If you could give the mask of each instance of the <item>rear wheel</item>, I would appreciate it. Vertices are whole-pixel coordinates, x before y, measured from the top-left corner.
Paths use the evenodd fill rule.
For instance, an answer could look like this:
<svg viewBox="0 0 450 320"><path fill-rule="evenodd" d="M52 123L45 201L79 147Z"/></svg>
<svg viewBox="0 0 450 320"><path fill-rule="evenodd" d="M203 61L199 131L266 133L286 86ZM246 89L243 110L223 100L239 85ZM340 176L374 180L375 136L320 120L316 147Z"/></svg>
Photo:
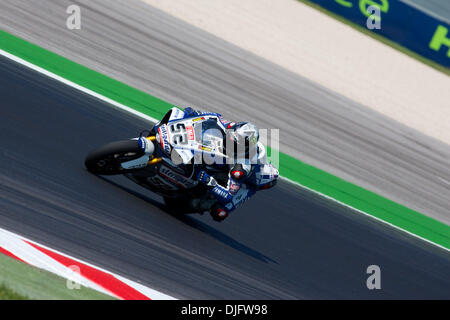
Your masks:
<svg viewBox="0 0 450 320"><path fill-rule="evenodd" d="M124 140L107 144L89 153L85 160L85 165L89 172L101 175L108 175L123 174L134 170L126 170L121 167L121 163L136 159L144 155L144 153L140 147L137 140Z"/></svg>

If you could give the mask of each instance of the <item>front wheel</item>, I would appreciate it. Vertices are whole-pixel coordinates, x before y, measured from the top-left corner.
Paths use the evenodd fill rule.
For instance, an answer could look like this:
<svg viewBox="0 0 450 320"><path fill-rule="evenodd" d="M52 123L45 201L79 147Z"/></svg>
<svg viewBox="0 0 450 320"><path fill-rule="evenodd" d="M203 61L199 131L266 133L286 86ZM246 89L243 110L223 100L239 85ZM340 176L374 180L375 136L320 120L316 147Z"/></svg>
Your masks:
<svg viewBox="0 0 450 320"><path fill-rule="evenodd" d="M85 160L85 165L88 171L94 174L105 175L125 174L134 170L127 170L122 168L121 163L136 159L144 155L144 153L139 145L138 140L124 140L107 144L89 153Z"/></svg>

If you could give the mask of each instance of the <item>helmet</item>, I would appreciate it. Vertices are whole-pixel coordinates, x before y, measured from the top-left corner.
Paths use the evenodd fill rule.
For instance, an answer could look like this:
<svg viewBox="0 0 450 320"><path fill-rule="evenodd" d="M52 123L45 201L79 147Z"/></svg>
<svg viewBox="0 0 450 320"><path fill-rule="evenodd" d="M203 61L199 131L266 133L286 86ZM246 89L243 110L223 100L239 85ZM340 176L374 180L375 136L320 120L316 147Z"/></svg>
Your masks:
<svg viewBox="0 0 450 320"><path fill-rule="evenodd" d="M231 154L231 152L235 152L233 154L235 158L243 158L247 159L252 158L257 152L257 144L259 140L259 131L257 127L253 124L248 122L241 122L233 125L227 129L227 140L225 146L227 150L227 155ZM235 151L230 151L229 149L233 150Z"/></svg>

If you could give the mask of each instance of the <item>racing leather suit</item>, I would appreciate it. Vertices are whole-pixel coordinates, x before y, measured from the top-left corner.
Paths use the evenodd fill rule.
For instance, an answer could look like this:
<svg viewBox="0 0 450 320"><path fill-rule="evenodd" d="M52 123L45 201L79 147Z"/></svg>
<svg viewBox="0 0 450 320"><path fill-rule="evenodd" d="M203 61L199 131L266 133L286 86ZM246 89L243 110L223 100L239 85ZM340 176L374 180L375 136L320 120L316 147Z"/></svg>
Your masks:
<svg viewBox="0 0 450 320"><path fill-rule="evenodd" d="M221 221L225 219L229 213L236 209L255 194L258 190L271 188L275 185L278 177L278 170L266 161L265 149L262 143L258 142L257 160L250 163L249 159L236 160L236 164L228 165L222 170L228 170L228 181L224 186L220 184L204 170L199 170L197 174L198 180L207 186L208 192L214 196L217 200L217 204L211 208L210 213L214 220ZM226 129L231 128L234 123L224 120L220 114L216 113L204 112L196 111L191 108L186 108L184 111L186 116L216 115ZM220 163L219 167L224 166Z"/></svg>

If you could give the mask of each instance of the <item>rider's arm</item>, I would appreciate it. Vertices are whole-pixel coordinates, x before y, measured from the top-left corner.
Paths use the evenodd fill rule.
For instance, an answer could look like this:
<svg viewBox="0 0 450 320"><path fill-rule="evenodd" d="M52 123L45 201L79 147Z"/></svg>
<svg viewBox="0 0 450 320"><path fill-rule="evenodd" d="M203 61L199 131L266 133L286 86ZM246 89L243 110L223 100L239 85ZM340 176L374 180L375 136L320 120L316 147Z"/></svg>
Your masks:
<svg viewBox="0 0 450 320"><path fill-rule="evenodd" d="M230 172L228 181L226 187L221 185L212 177L202 170L198 176L199 180L205 184L208 188L208 192L214 196L222 206L226 208L229 213L234 210L256 193L256 189L245 183L247 176L246 170L239 165L236 165Z"/></svg>
<svg viewBox="0 0 450 320"><path fill-rule="evenodd" d="M239 185L239 189L235 192L232 192L230 186L228 187L228 191L231 196L228 200L228 201L220 203L226 208L228 213L235 210L236 209L255 194L256 193L256 189L255 189L250 185L245 183L241 183L237 184L236 182L235 186ZM232 177L229 182L232 180Z"/></svg>

